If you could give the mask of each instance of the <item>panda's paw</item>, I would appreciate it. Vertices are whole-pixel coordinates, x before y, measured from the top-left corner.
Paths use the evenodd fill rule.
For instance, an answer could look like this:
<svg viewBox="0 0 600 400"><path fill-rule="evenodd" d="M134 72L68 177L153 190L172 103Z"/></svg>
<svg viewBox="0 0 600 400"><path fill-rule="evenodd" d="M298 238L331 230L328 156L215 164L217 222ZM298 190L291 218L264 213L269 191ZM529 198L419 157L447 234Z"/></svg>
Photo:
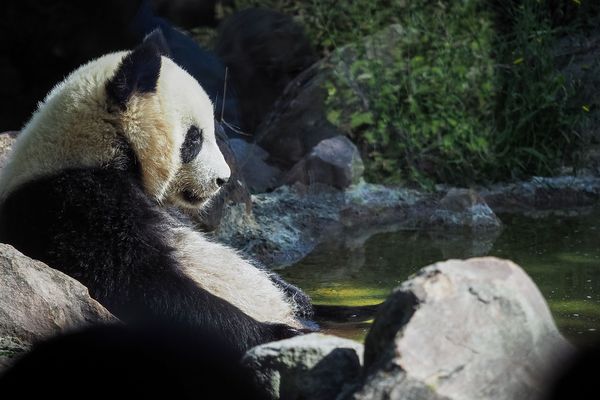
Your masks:
<svg viewBox="0 0 600 400"><path fill-rule="evenodd" d="M313 308L311 298L298 287L287 282L278 275L274 273L270 273L270 278L278 287L282 289L291 302L295 305L296 311L296 316L305 319L311 319L313 316ZM266 267L262 268L266 270Z"/></svg>
<svg viewBox="0 0 600 400"><path fill-rule="evenodd" d="M270 324L269 329L271 332L274 341L286 339L294 337L306 333L301 329L295 328L285 324Z"/></svg>

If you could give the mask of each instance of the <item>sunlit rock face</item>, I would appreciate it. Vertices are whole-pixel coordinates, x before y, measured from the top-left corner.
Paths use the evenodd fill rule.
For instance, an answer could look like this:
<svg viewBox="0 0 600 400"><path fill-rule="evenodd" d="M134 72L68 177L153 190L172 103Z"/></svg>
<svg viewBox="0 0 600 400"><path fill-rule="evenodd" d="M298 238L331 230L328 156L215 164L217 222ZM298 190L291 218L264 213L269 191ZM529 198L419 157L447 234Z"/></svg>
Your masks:
<svg viewBox="0 0 600 400"><path fill-rule="evenodd" d="M243 204L227 208L215 235L218 239L238 249L271 267L287 266L297 262L306 256L319 244L337 237L367 237L378 232L402 229L412 230L441 229L451 232L468 232L479 238L494 238L503 226L495 214L475 192L465 189L453 189L431 193L400 187L389 187L361 182L342 191L321 183L306 185L297 182L293 185L280 187L269 193L262 193L252 196L251 214Z"/></svg>
<svg viewBox="0 0 600 400"><path fill-rule="evenodd" d="M11 132L6 132L0 133L0 169L4 167L8 159L8 156L12 147L16 139L16 135L18 132L13 131Z"/></svg>
<svg viewBox="0 0 600 400"><path fill-rule="evenodd" d="M9 245L0 243L0 369L9 365L12 356L25 351L29 346L42 340L96 323L117 322L116 318L89 296L88 289L72 278L40 262L27 257Z"/></svg>
<svg viewBox="0 0 600 400"><path fill-rule="evenodd" d="M298 400L302 399L323 400L335 399L342 392L358 382L361 371L363 345L350 340L316 333L265 344L254 348L247 352L241 363L250 371L256 385L260 388L266 399Z"/></svg>
<svg viewBox="0 0 600 400"><path fill-rule="evenodd" d="M560 366L572 352L572 347L558 332L546 303L537 287L520 267L509 261L489 257L466 260L452 260L425 267L412 278L398 287L380 309L365 344L365 385L350 398L357 399L399 399L403 398L436 399L535 399L540 397L554 368Z"/></svg>

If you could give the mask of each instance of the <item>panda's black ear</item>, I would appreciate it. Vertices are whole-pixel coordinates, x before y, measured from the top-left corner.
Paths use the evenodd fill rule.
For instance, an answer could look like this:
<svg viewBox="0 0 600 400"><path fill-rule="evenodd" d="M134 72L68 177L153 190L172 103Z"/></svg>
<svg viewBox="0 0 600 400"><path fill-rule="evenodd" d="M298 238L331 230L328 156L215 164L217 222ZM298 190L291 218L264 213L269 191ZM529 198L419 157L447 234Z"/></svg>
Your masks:
<svg viewBox="0 0 600 400"><path fill-rule="evenodd" d="M145 38L143 42L123 58L112 78L107 82L106 87L107 95L110 103L116 105L121 109L126 109L127 103L134 94L139 94L155 92L160 73L161 65L161 57L166 45L166 41L160 30L155 30Z"/></svg>
<svg viewBox="0 0 600 400"><path fill-rule="evenodd" d="M170 49L167 41L161 29L157 28L147 35L146 35L142 43L146 43L155 45L159 51L162 56L171 57Z"/></svg>

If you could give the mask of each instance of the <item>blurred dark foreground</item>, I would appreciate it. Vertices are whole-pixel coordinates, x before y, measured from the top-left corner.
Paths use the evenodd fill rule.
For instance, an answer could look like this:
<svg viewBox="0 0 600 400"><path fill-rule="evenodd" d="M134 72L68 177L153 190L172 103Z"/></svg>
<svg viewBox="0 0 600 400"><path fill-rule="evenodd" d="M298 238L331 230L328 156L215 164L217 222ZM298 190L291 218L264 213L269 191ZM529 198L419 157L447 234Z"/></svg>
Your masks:
<svg viewBox="0 0 600 400"><path fill-rule="evenodd" d="M238 356L222 340L213 335L196 331L192 332L158 325L132 328L121 325L108 325L95 327L58 337L37 345L0 378L0 392L3 398L30 398L37 393L43 393L45 397L64 399L99 398L162 398L187 399L261 399L257 391L238 362Z"/></svg>
<svg viewBox="0 0 600 400"><path fill-rule="evenodd" d="M260 388L255 387L248 372L239 365L239 356L230 350L223 340L213 335L156 325L132 328L121 325L108 325L89 328L52 339L37 345L0 377L0 394L27 398L42 392L46 397L64 399L128 397L137 398L211 399L263 399ZM546 400L594 398L599 385L597 375L600 362L600 347L590 347L579 350L547 384L547 392L540 398Z"/></svg>

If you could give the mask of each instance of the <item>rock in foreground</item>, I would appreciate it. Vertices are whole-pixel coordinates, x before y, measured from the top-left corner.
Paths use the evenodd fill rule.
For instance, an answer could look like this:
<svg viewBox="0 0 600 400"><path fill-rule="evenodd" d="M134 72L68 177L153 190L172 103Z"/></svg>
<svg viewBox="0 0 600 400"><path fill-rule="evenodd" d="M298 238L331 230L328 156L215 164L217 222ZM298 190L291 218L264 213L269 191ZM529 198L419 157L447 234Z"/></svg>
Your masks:
<svg viewBox="0 0 600 400"><path fill-rule="evenodd" d="M465 261L451 260L426 267L395 290L379 311L365 344L365 366L366 378L363 387L353 395L353 399L508 399L513 400L538 398L548 377L548 373L571 353L571 347L557 330L547 305L539 290L522 269L512 262L489 257L472 259Z"/></svg>
<svg viewBox="0 0 600 400"><path fill-rule="evenodd" d="M18 132L6 132L0 133L0 169L4 167L8 159L12 146L16 140L16 136Z"/></svg>
<svg viewBox="0 0 600 400"><path fill-rule="evenodd" d="M21 347L25 349L30 344L67 331L94 323L114 322L116 318L89 296L87 288L75 280L60 272L47 266L41 262L30 259L9 245L0 243L0 348L5 350L2 355L9 357Z"/></svg>
<svg viewBox="0 0 600 400"><path fill-rule="evenodd" d="M335 399L339 393L351 385L356 383L360 375L363 346L356 342L349 340L315 333L266 344L250 349L241 362L251 371L258 387L263 388L267 398L288 400L295 399L307 399L318 400Z"/></svg>

